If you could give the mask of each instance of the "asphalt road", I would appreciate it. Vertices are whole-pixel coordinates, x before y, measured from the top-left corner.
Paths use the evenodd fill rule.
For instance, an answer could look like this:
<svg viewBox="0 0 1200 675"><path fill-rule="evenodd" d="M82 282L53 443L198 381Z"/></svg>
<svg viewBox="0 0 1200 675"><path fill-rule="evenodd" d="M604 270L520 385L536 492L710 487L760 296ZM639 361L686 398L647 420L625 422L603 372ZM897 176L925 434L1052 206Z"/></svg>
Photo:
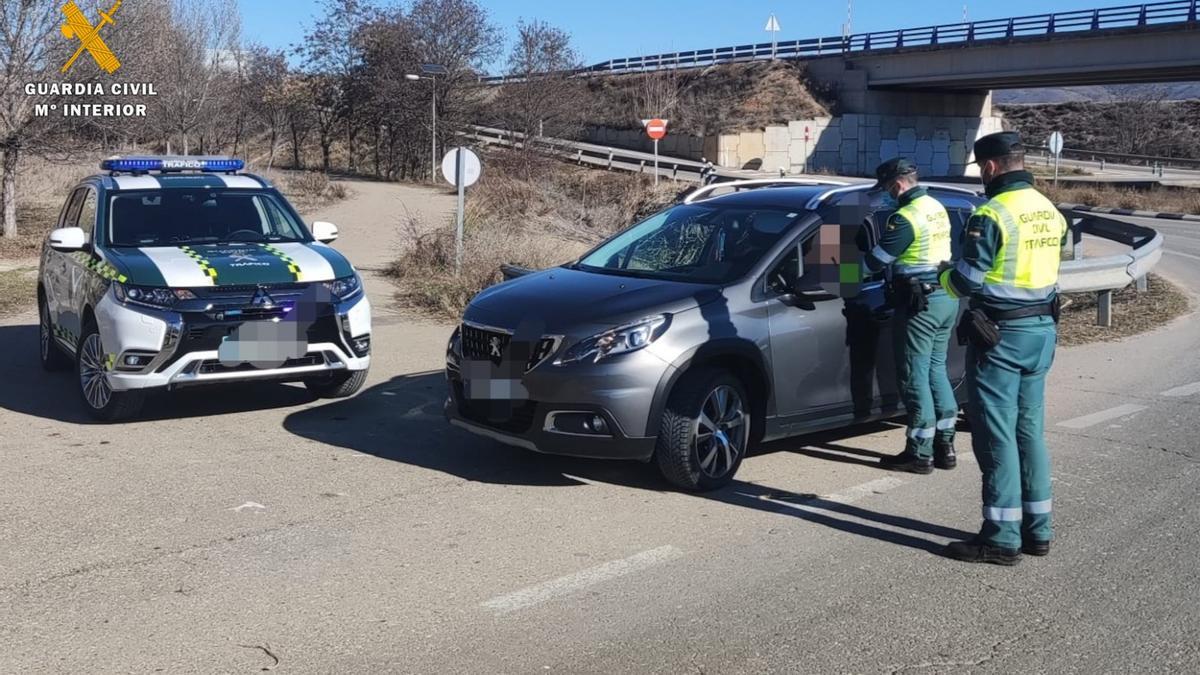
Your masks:
<svg viewBox="0 0 1200 675"><path fill-rule="evenodd" d="M891 424L772 446L746 462L737 485L702 497L672 492L648 466L542 457L450 429L439 416L444 384L438 369L449 326L417 322L381 308L370 387L349 402L313 402L297 387L274 385L182 392L154 400L147 420L113 427L85 423L67 376L46 376L36 366L36 330L31 312L0 325L0 518L0 672L706 672L1180 672L1200 670L1199 551L1200 433L1200 319L1193 315L1131 341L1061 350L1051 378L1048 419L1054 462L1057 539L1051 556L1007 568L966 565L937 556L939 546L978 527L980 474L969 458L956 470L922 478L880 471L877 457L900 449L904 432ZM393 225L378 218L403 197L377 185L334 217L344 233L341 245L369 269L388 257L377 243ZM1169 237L1161 271L1193 291L1200 291L1200 227L1155 222ZM376 303L386 305L387 284L372 276L367 283Z"/></svg>

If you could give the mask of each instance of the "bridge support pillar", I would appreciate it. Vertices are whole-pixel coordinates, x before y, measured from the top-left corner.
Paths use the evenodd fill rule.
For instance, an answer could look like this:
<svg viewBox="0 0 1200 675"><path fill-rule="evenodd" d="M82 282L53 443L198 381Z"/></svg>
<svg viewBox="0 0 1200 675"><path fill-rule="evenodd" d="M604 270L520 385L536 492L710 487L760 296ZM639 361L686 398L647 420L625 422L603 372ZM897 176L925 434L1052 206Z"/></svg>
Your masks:
<svg viewBox="0 0 1200 675"><path fill-rule="evenodd" d="M898 156L908 157L916 162L921 174L932 177L949 177L969 175L978 169L968 163L974 141L979 137L1002 129L1001 120L993 115L991 91L955 91L876 90L869 87L869 73L844 60L826 59L807 63L809 77L836 89L841 116L824 125L816 121L821 130L813 140L813 151L801 161L797 161L795 143L797 135L793 132L792 171L805 165L849 175L871 175L879 162Z"/></svg>

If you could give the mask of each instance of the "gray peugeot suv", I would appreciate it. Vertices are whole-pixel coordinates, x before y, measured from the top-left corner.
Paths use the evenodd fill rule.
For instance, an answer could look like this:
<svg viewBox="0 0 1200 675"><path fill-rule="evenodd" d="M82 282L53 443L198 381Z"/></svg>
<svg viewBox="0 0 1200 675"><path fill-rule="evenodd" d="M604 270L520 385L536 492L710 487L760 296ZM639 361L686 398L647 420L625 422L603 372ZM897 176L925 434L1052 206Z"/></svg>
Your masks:
<svg viewBox="0 0 1200 675"><path fill-rule="evenodd" d="M885 278L863 276L853 238L863 224L873 237L896 206L887 195L868 190L870 186L778 180L726 183L699 189L680 202L616 234L572 263L522 275L481 291L470 303L448 344L445 366L450 389L444 413L451 424L504 443L550 454L655 461L669 482L688 490L713 490L731 481L747 451L757 443L902 415L894 372ZM971 190L947 186L927 186L951 214L956 240L970 213L983 199ZM951 341L951 378L959 390L964 368L961 347Z"/></svg>

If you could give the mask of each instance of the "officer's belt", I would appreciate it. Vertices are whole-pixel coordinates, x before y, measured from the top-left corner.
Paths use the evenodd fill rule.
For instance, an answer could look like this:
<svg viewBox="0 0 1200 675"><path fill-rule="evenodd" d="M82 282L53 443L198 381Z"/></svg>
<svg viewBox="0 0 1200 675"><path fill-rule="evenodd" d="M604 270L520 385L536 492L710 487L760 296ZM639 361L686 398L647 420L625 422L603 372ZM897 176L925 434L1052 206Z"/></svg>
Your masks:
<svg viewBox="0 0 1200 675"><path fill-rule="evenodd" d="M990 320L997 323L1024 318L1040 316L1054 316L1056 313L1056 306L1058 301L1056 297L1053 301L1011 310L1001 311L986 307L981 308Z"/></svg>

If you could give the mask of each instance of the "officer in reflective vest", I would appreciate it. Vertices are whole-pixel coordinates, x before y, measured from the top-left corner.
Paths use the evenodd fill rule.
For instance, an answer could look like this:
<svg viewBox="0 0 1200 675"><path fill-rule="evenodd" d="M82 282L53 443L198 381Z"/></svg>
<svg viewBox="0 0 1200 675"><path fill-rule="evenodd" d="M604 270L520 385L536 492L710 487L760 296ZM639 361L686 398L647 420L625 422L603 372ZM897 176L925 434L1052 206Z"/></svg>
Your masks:
<svg viewBox="0 0 1200 675"><path fill-rule="evenodd" d="M953 444L958 406L946 369L947 350L959 303L937 285L938 266L951 259L951 224L945 208L918 185L917 167L907 159L895 158L880 165L876 171L877 189L886 190L900 206L886 221L877 245L871 248L865 239L870 233L862 229L858 242L868 269L877 273L891 266L895 311L892 328L894 351L901 396L908 415L907 439L904 451L881 462L885 468L919 474L931 474L935 468L952 469L957 464Z"/></svg>
<svg viewBox="0 0 1200 675"><path fill-rule="evenodd" d="M1048 555L1051 538L1051 482L1049 458L1044 439L1044 383L1053 360L1056 342L1057 288L1061 249L1068 233L1068 223L1052 202L1033 188L1033 175L1024 170L1024 149L1016 132L1003 132L979 138L973 149L990 201L977 208L967 224L962 240L962 258L940 273L940 284L954 296L970 297L970 311L964 315L963 329L969 338L967 373L968 399L967 412L972 425L972 446L982 472L983 525L974 539L948 544L946 554L959 560L1009 565L1019 562L1022 552L1039 556Z"/></svg>

